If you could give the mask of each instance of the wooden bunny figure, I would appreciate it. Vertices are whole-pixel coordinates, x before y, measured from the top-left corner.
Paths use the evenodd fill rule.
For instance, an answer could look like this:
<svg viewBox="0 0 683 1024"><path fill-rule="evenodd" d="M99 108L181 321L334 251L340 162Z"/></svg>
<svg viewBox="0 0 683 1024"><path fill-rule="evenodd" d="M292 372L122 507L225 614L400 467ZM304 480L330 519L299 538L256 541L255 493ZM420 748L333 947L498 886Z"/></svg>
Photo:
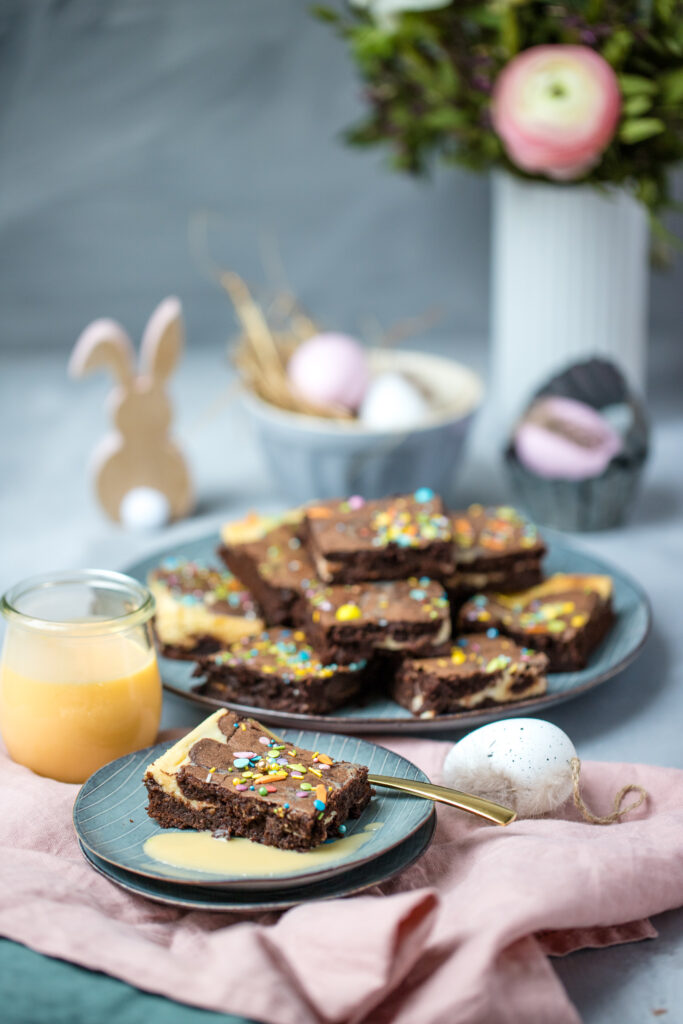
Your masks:
<svg viewBox="0 0 683 1024"><path fill-rule="evenodd" d="M70 358L69 373L76 378L106 366L112 371L118 383L108 398L108 408L116 428L94 449L94 464L96 491L100 502L111 519L121 521L121 501L136 488L153 489L173 519L183 517L191 510L193 500L191 483L183 454L169 436L172 414L165 386L181 355L184 339L181 303L176 297L169 297L162 301L148 321L141 343L139 372L136 372L134 347L128 335L116 320L98 319L85 329L76 342Z"/></svg>

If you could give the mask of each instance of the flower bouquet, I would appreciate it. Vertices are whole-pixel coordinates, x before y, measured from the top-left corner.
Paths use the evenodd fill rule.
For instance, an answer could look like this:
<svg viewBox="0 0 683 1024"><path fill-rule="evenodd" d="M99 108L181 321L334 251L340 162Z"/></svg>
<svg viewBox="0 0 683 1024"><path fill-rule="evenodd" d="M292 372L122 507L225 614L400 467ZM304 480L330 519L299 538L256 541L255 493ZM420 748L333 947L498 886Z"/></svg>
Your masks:
<svg viewBox="0 0 683 1024"><path fill-rule="evenodd" d="M574 358L598 354L617 359L636 386L643 383L647 297L648 220L662 233L660 214L670 204L670 171L683 155L683 4L678 0L579 0L557 3L540 0L356 0L348 5L316 8L319 16L332 23L348 45L363 82L367 113L346 135L356 145L386 144L396 169L424 172L435 158L476 170L495 169L492 310L494 384L500 409L511 415L539 382Z"/></svg>

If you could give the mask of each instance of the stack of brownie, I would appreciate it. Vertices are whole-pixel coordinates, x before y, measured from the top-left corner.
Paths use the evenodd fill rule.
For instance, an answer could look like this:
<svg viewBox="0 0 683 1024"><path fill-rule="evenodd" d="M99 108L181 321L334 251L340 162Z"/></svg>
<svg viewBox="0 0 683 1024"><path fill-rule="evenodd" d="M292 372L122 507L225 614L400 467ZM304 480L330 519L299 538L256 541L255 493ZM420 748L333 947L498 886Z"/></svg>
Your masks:
<svg viewBox="0 0 683 1024"><path fill-rule="evenodd" d="M517 701L546 692L546 671L581 667L611 623L611 581L606 577L556 575L543 582L541 562L546 548L538 530L512 508L474 505L463 511L447 512L440 498L426 487L414 493L371 502L358 497L316 503L276 521L256 517L224 527L219 555L259 608L266 629L198 661L199 690L229 702L307 714L322 714L363 698L378 684L386 687L396 701L420 718Z"/></svg>

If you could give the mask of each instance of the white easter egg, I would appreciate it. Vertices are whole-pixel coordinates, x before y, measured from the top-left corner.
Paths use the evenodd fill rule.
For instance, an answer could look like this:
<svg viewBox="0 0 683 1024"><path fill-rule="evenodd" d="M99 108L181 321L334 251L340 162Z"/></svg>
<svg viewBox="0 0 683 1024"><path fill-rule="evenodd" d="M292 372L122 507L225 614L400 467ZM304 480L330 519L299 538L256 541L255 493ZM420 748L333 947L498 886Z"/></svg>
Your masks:
<svg viewBox="0 0 683 1024"><path fill-rule="evenodd" d="M443 773L445 783L457 789L485 797L515 809L520 817L529 817L546 813L558 807L568 799L573 789L571 762L577 755L571 740L559 727L541 719L515 718L492 723L470 733L456 744L446 757Z"/></svg>
<svg viewBox="0 0 683 1024"><path fill-rule="evenodd" d="M170 504L166 495L154 488L142 486L134 488L127 492L120 504L119 512L121 524L127 529L144 531L159 529L168 523L171 513Z"/></svg>
<svg viewBox="0 0 683 1024"><path fill-rule="evenodd" d="M355 411L363 399L369 380L369 366L366 352L363 346L352 337L340 333L326 332L314 336L301 343L295 350L287 366L287 376L293 389L310 402L323 406L336 405Z"/></svg>
<svg viewBox="0 0 683 1024"><path fill-rule="evenodd" d="M397 430L413 428L425 420L430 410L428 402L420 390L405 376L396 372L386 372L375 377L371 380L359 411L360 420L364 425L374 429Z"/></svg>

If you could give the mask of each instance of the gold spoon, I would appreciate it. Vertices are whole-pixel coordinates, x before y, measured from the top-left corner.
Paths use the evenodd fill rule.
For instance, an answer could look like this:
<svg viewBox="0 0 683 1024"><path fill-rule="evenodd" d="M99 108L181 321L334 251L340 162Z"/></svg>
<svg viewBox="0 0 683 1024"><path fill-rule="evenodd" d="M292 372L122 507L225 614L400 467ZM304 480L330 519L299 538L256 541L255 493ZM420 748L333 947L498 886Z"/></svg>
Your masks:
<svg viewBox="0 0 683 1024"><path fill-rule="evenodd" d="M514 821L517 816L515 811L486 799L462 792L451 788L418 781L380 775L368 774L369 782L373 785L406 792L416 796L442 803L464 810L498 825L505 826Z"/></svg>
<svg viewBox="0 0 683 1024"><path fill-rule="evenodd" d="M371 785L407 792L412 795L446 804L471 813L493 823L504 826L514 821L517 816L515 811L486 799L446 787L418 781L369 773L368 778ZM263 732L279 743L286 742L260 723L258 723Z"/></svg>

